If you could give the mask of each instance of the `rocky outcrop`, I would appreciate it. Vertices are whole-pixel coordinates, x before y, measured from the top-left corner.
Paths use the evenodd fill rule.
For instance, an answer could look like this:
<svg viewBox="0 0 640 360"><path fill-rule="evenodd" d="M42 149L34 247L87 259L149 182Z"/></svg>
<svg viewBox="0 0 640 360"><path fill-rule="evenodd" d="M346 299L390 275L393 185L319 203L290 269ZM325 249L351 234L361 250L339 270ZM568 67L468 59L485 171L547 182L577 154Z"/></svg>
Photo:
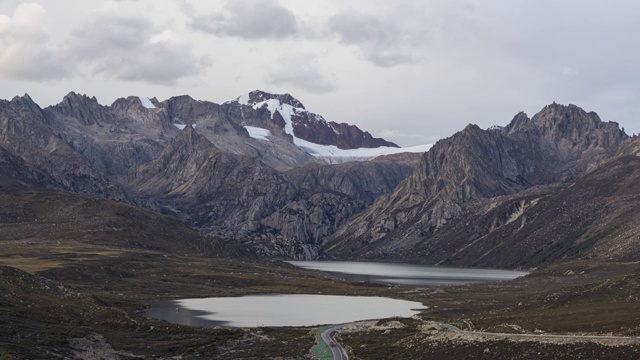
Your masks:
<svg viewBox="0 0 640 360"><path fill-rule="evenodd" d="M81 123L88 126L95 125L102 126L114 123L115 118L108 107L100 105L95 97L89 97L85 95L78 94L74 92L71 92L63 98L62 102L56 105L49 107L50 111L64 117L76 119Z"/></svg>
<svg viewBox="0 0 640 360"><path fill-rule="evenodd" d="M458 222L465 211L497 199L506 199L516 194L523 194L530 188L555 184L564 184L577 178L601 162L612 157L628 139L615 123L604 123L593 113L587 113L577 107L554 104L546 107L530 120L523 114L518 114L507 128L484 131L473 124L450 138L439 141L423 158L418 168L390 194L381 197L365 211L351 220L330 238L327 245L328 252L336 256L373 257L392 257L409 250L416 250L438 235L442 245L455 241L443 233L453 223ZM453 253L460 249L446 246L446 252Z"/></svg>
<svg viewBox="0 0 640 360"><path fill-rule="evenodd" d="M206 131L218 134L224 134L229 133L231 134L242 133L248 137L248 135L243 128L229 119L224 113L220 105L211 102L195 100L188 95L184 95L171 98L160 103L159 106L166 110L173 123L180 124L197 124L201 127L200 131Z"/></svg>
<svg viewBox="0 0 640 360"><path fill-rule="evenodd" d="M359 162L331 165L313 165L288 171L287 174L291 180L310 193L339 193L353 198L362 200L366 203L371 203L381 195L390 193L399 183L410 175L415 168L414 164L394 161L382 161Z"/></svg>

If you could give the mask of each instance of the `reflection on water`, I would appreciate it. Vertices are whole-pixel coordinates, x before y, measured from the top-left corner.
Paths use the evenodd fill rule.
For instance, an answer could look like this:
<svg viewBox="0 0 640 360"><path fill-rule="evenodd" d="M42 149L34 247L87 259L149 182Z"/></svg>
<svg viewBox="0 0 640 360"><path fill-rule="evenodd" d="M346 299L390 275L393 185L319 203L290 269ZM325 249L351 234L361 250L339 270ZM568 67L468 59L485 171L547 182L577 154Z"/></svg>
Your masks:
<svg viewBox="0 0 640 360"><path fill-rule="evenodd" d="M389 285L398 285L422 287L446 284L509 280L526 275L528 272L488 269L458 268L420 265L365 262L331 261L287 261L293 265L301 268L319 270L331 273L348 281L357 282L368 282Z"/></svg>
<svg viewBox="0 0 640 360"><path fill-rule="evenodd" d="M152 303L147 316L185 325L243 327L269 326L273 327L292 326L312 326L324 324L337 324L363 320L393 317L411 317L419 312L414 310L425 308L421 303L380 297L338 296L316 295L261 295L255 296L220 298L188 299Z"/></svg>

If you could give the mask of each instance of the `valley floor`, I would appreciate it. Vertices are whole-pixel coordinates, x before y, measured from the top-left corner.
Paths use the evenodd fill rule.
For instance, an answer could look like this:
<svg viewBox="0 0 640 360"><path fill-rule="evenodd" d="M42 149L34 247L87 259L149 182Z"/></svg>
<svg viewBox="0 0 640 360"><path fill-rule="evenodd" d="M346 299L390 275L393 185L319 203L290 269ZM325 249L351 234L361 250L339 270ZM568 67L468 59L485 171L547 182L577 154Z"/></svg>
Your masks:
<svg viewBox="0 0 640 360"><path fill-rule="evenodd" d="M515 358L517 354L528 354L527 358L560 358L568 353L583 358L638 359L639 343L613 343L605 341L572 341L528 338L522 339L491 337L485 334L451 333L432 324L453 323L465 330L504 333L537 333L636 336L640 335L640 263L610 264L571 263L541 271L511 282L448 286L418 289L347 283L316 272L301 270L284 263L218 259L189 255L169 255L160 251L71 243L46 242L32 243L23 240L1 242L0 255L0 359L44 358L173 358L226 358L247 359L275 357L285 359L311 358L316 332L308 328L211 329L175 325L144 317L150 300L187 297L226 296L266 293L305 293L377 295L421 301L430 307L414 319L383 320L376 327L361 331L340 331L340 342L348 348L353 359L380 359L385 354L396 354L395 358L422 358L427 355L439 358Z"/></svg>

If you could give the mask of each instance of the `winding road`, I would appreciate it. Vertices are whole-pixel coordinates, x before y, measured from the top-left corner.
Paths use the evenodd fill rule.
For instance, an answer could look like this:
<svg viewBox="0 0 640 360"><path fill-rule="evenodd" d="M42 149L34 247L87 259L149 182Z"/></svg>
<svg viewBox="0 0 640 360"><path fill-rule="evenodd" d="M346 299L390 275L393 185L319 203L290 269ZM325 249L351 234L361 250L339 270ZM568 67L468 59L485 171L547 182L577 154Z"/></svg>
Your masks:
<svg viewBox="0 0 640 360"><path fill-rule="evenodd" d="M321 337L325 343L329 346L332 352L334 360L348 360L348 356L344 348L335 340L334 335L337 329L343 326L342 325L330 328L321 333Z"/></svg>

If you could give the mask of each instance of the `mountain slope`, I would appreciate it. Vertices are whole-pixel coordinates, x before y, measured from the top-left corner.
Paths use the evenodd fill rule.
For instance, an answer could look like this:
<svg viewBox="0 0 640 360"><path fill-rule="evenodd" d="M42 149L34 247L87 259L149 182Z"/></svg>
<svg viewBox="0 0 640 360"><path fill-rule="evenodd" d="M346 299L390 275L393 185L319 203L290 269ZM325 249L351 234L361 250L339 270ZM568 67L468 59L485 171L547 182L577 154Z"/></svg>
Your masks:
<svg viewBox="0 0 640 360"><path fill-rule="evenodd" d="M163 206L165 212L175 208L176 213L181 215L186 222L207 232L234 232L253 228L257 226L257 221L277 207L282 206L296 195L296 189L287 181L283 175L252 157L230 154L219 151L211 142L194 130L192 126L187 126L167 147L159 157L151 162L131 169L123 181L139 196L156 198Z"/></svg>
<svg viewBox="0 0 640 360"><path fill-rule="evenodd" d="M170 124L165 111L145 108L137 97L116 100L111 107L100 105L95 98L91 98L71 92L64 98L62 102L44 109L47 123L54 133L80 154L94 169L107 176L123 174L131 166L150 161L158 155L167 142L167 138L174 136L178 132L176 128Z"/></svg>
<svg viewBox="0 0 640 360"><path fill-rule="evenodd" d="M20 158L30 166L48 175L53 181L52 186L57 186L71 191L95 195L114 200L126 200L127 196L123 188L92 167L78 152L52 131L47 125L46 114L29 96L16 97L10 101L0 100L0 145L15 156Z"/></svg>
<svg viewBox="0 0 640 360"><path fill-rule="evenodd" d="M401 257L407 252L424 250L422 261L444 261L478 236L471 232L462 238L449 232L452 227L473 224L483 212L501 206L518 194L524 199L522 205L510 204L519 212L542 194L553 192L552 184L564 184L577 178L598 164L612 157L628 139L615 123L602 123L595 113L587 113L577 107L554 104L546 107L531 120L521 113L505 129L484 131L472 125L450 138L439 141L423 158L417 170L390 194L380 198L366 210L345 225L328 240L327 247L329 254L340 257ZM429 257L430 252L438 252L440 256ZM474 212L473 216L465 218L466 212ZM467 264L471 258L456 263ZM534 198L526 198L527 194L532 194Z"/></svg>

